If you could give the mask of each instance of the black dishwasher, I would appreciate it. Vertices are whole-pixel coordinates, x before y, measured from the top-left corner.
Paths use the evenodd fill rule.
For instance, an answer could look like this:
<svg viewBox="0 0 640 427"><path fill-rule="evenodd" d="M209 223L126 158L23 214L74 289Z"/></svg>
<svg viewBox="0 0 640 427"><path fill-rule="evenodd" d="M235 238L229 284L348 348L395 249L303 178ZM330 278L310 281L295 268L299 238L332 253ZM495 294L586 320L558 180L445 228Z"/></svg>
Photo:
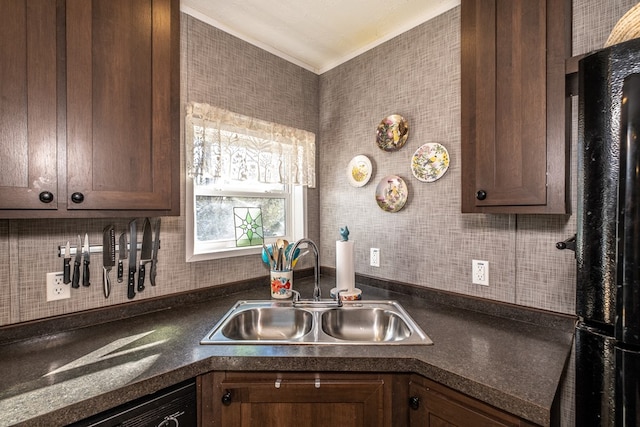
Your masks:
<svg viewBox="0 0 640 427"><path fill-rule="evenodd" d="M70 425L69 427L88 427L92 426L111 427L197 427L196 385L194 380L190 380L152 394Z"/></svg>

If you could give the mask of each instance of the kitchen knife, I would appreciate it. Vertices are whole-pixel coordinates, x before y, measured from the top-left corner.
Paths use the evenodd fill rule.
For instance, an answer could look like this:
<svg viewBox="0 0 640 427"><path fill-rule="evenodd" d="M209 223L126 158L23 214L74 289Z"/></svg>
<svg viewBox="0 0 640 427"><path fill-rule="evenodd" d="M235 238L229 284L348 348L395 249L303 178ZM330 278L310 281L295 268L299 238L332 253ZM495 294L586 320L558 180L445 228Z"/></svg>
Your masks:
<svg viewBox="0 0 640 427"><path fill-rule="evenodd" d="M158 252L160 245L160 240L159 238L160 234L160 230L161 220L162 219L158 218L154 226L154 233L153 254L151 262L150 281L152 286L156 286L157 262L157 258Z"/></svg>
<svg viewBox="0 0 640 427"><path fill-rule="evenodd" d="M89 234L85 233L84 245L82 253L83 257L83 278L82 285L86 287L90 286L90 272L89 268L90 260L90 251L88 235Z"/></svg>
<svg viewBox="0 0 640 427"><path fill-rule="evenodd" d="M80 273L80 269L82 256L82 241L80 235L78 235L78 244L76 248L76 254L74 262L73 276L72 281L72 288L79 288Z"/></svg>
<svg viewBox="0 0 640 427"><path fill-rule="evenodd" d="M127 297L132 300L135 296L135 277L136 271L137 239L137 235L136 220L134 219L129 223L130 241L129 255L128 268L128 280Z"/></svg>
<svg viewBox="0 0 640 427"><path fill-rule="evenodd" d="M118 283L123 282L123 261L126 257L127 251L127 243L126 232L122 232L119 237L119 256L117 272L117 279Z"/></svg>
<svg viewBox="0 0 640 427"><path fill-rule="evenodd" d="M140 262L138 276L138 286L137 288L138 292L142 292L145 288L144 284L145 276L145 267L147 263L151 261L152 247L153 244L152 239L152 232L149 218L145 218L143 226L143 230L142 245L140 256Z"/></svg>
<svg viewBox="0 0 640 427"><path fill-rule="evenodd" d="M115 264L115 231L113 225L107 225L103 231L103 289L105 298L109 297L111 289L111 284L109 274L112 268Z"/></svg>
<svg viewBox="0 0 640 427"><path fill-rule="evenodd" d="M71 281L70 268L70 262L71 258L70 251L70 244L68 240L65 248L65 252L63 262L63 283L68 285Z"/></svg>

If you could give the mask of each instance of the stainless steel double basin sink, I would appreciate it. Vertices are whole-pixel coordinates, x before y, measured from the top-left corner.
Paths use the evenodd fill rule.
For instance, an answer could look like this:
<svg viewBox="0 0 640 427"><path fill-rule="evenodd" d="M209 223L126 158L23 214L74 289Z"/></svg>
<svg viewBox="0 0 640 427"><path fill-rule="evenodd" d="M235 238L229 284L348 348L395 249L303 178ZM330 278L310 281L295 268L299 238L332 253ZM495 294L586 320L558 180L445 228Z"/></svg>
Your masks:
<svg viewBox="0 0 640 427"><path fill-rule="evenodd" d="M292 344L407 345L428 345L434 344L403 308L396 301L364 301L344 302L341 307L319 304L311 304L307 306L294 306L291 302L267 301L239 301L221 318L210 332L202 339L201 344Z"/></svg>

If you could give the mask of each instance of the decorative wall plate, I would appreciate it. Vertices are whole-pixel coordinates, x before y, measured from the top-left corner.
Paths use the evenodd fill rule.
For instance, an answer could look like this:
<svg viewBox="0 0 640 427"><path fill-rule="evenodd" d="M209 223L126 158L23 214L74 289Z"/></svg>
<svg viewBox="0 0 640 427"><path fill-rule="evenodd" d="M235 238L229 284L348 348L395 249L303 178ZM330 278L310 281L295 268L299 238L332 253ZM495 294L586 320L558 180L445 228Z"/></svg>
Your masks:
<svg viewBox="0 0 640 427"><path fill-rule="evenodd" d="M404 180L398 176L390 175L383 178L378 184L376 188L376 200L380 208L388 212L397 212L403 208L408 198L408 188Z"/></svg>
<svg viewBox="0 0 640 427"><path fill-rule="evenodd" d="M441 178L448 169L449 165L449 155L447 149L442 145L438 143L426 143L416 150L411 161L411 169L414 176L419 180L425 182L432 182Z"/></svg>
<svg viewBox="0 0 640 427"><path fill-rule="evenodd" d="M376 141L380 149L387 151L395 151L401 148L407 141L409 128L407 120L397 114L393 114L383 119L377 127L376 136Z"/></svg>
<svg viewBox="0 0 640 427"><path fill-rule="evenodd" d="M351 185L355 187L361 187L368 183L372 174L372 165L370 159L364 155L358 155L351 159L347 168L347 177Z"/></svg>

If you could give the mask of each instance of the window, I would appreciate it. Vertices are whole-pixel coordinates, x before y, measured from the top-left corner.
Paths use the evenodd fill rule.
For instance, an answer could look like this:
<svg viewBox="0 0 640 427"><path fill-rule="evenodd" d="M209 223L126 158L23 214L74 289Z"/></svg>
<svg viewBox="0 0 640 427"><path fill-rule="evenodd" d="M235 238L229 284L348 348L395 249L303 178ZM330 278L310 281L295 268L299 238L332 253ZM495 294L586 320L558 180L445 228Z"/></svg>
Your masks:
<svg viewBox="0 0 640 427"><path fill-rule="evenodd" d="M187 261L194 261L260 253L262 249L262 241L266 244L273 243L279 237L292 242L306 236L306 187L315 187L315 137L312 133L254 119L204 104L191 103L187 107L185 132L187 167L187 201L186 205L187 227ZM239 222L249 226L253 240L240 240L237 233ZM247 211L252 212L248 222L243 220ZM256 211L261 221L256 221Z"/></svg>

